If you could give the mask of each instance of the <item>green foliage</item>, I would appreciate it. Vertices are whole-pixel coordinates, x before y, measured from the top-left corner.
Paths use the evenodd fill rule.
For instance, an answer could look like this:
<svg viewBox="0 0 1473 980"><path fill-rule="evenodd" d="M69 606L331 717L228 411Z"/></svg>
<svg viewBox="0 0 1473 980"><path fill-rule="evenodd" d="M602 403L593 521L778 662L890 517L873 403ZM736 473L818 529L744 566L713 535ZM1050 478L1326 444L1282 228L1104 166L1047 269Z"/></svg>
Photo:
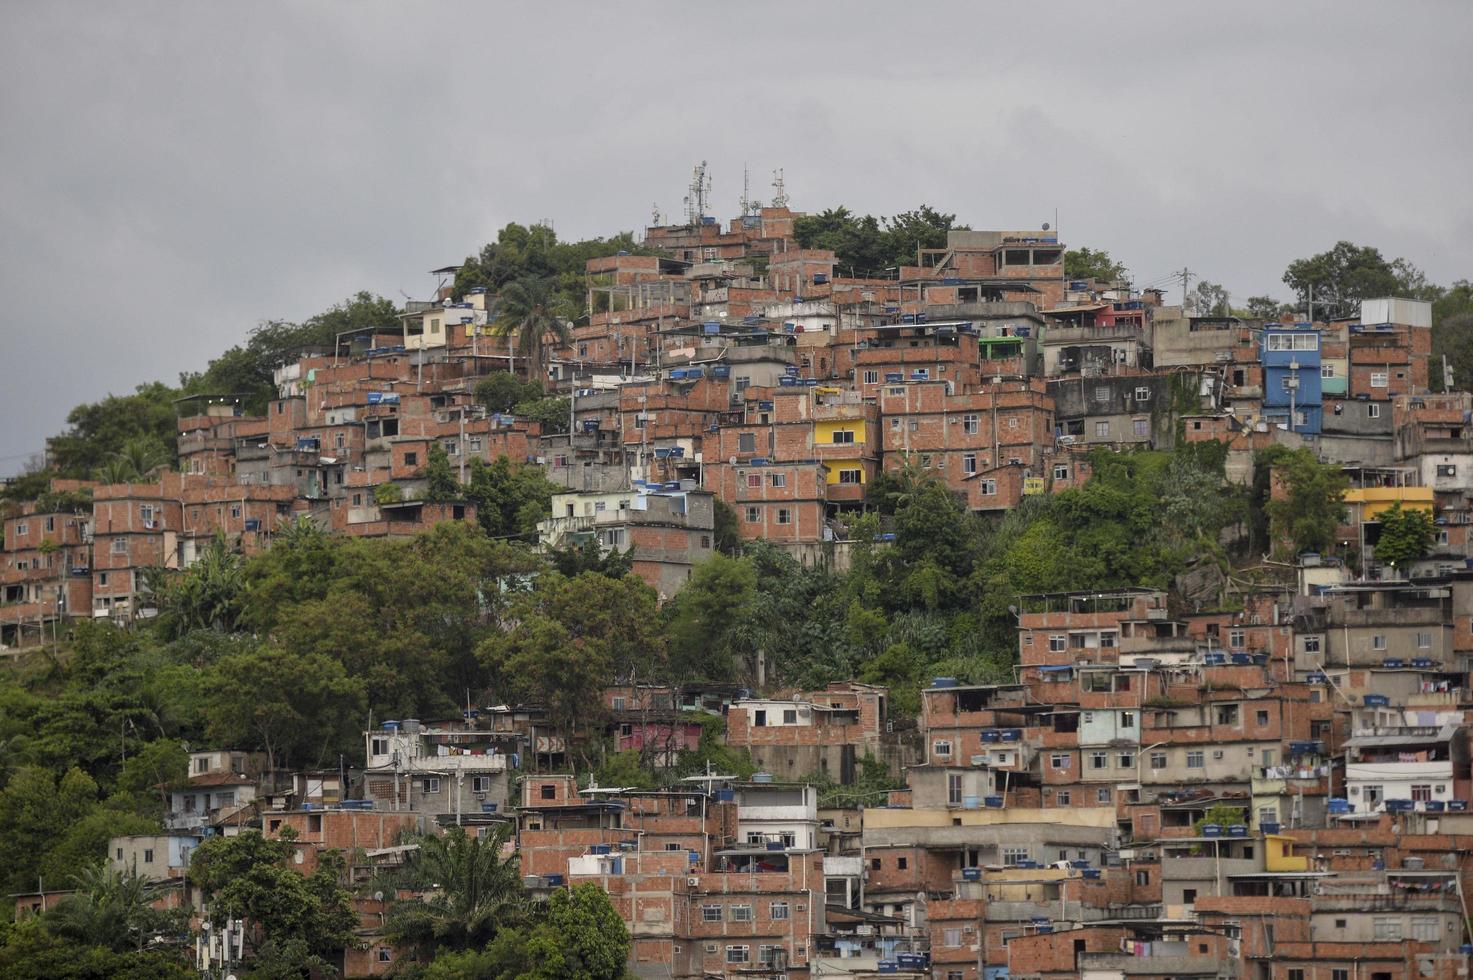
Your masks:
<svg viewBox="0 0 1473 980"><path fill-rule="evenodd" d="M505 413L510 412L519 404L540 399L544 396L543 386L535 381L524 383L514 373L498 371L488 375L477 383L474 389L474 399L492 412Z"/></svg>
<svg viewBox="0 0 1473 980"><path fill-rule="evenodd" d="M535 535L537 523L551 514L551 497L562 489L547 480L539 467L515 462L502 455L489 465L478 459L471 460L468 482L463 491L463 497L476 503L478 519L487 534L493 537L530 537Z"/></svg>
<svg viewBox="0 0 1473 980"><path fill-rule="evenodd" d="M917 209L887 218L855 215L843 207L826 210L820 214L795 217L794 236L802 249L830 249L835 253L836 265L848 273L860 276L884 276L888 268L917 265L917 249L937 249L946 247L948 230L965 230L955 223L955 215L940 213L925 204Z"/></svg>
<svg viewBox="0 0 1473 980"><path fill-rule="evenodd" d="M452 467L445 449L439 443L434 443L430 446L425 472L427 484L424 500L433 503L443 503L460 499L462 489L455 471Z"/></svg>
<svg viewBox="0 0 1473 980"><path fill-rule="evenodd" d="M1126 267L1112 259L1109 253L1105 249L1096 250L1085 247L1074 249L1067 249L1064 258L1064 275L1067 280L1093 280L1105 283L1113 283L1123 278Z"/></svg>
<svg viewBox="0 0 1473 980"><path fill-rule="evenodd" d="M755 649L750 632L756 595L756 574L749 562L716 554L697 565L688 584L665 607L672 670L675 676L683 679L730 680L739 677L755 677Z"/></svg>
<svg viewBox="0 0 1473 980"><path fill-rule="evenodd" d="M205 372L182 375L181 386L186 395L231 394L242 396L242 410L248 414L262 414L276 394L272 373L277 366L298 356L306 348L333 350L340 332L371 330L382 333L399 334L402 330L395 305L389 300L361 290L343 302L298 324L279 320L265 321L252 330L246 343L232 348L210 362Z"/></svg>
<svg viewBox="0 0 1473 980"><path fill-rule="evenodd" d="M109 478L138 479L161 467L171 466L175 463L176 415L173 400L179 393L161 382L137 386L133 394L121 396L109 395L100 402L76 406L67 416L68 430L49 441L49 458L59 476L86 479L99 475Z"/></svg>
<svg viewBox="0 0 1473 980"><path fill-rule="evenodd" d="M822 808L835 807L857 808L883 806L890 791L906 788L904 781L894 777L886 765L869 753L857 760L857 770L854 780L848 784L839 783L826 773L814 774L804 777L804 781L809 782L817 788L819 795L818 807Z"/></svg>
<svg viewBox="0 0 1473 980"><path fill-rule="evenodd" d="M99 863L86 868L73 879L75 892L45 915L47 928L57 935L79 945L101 947L115 952L140 951L157 933L182 934L187 926L188 912L184 909L168 911L155 909L151 905L162 895L162 888L132 871L121 872Z"/></svg>
<svg viewBox="0 0 1473 980"><path fill-rule="evenodd" d="M0 950L0 975L10 980L192 980L199 975L191 967L188 957L177 950L151 950L143 952L116 952L104 946L84 945L57 935L44 917L31 917L18 923L10 929Z"/></svg>
<svg viewBox="0 0 1473 980"><path fill-rule="evenodd" d="M1205 811L1204 815L1194 823L1195 832L1200 836L1204 826L1215 825L1225 829L1233 825L1246 824L1246 814L1242 808L1236 807L1221 803L1215 803Z"/></svg>
<svg viewBox="0 0 1473 980"><path fill-rule="evenodd" d="M1463 279L1457 281L1434 302L1430 375L1430 387L1435 391L1446 390L1443 368L1444 357L1452 370L1453 389L1468 390L1473 384L1473 281Z"/></svg>
<svg viewBox="0 0 1473 980"><path fill-rule="evenodd" d="M515 415L538 422L544 435L566 434L569 428L571 409L569 398L553 396L522 402L515 406Z"/></svg>
<svg viewBox="0 0 1473 980"><path fill-rule="evenodd" d="M531 968L521 975L521 980L616 980L624 976L631 944L627 928L606 893L594 883L582 883L570 889L556 891L548 901L544 915L528 936L526 947Z"/></svg>
<svg viewBox="0 0 1473 980"><path fill-rule="evenodd" d="M474 287L481 287L496 295L510 283L530 279L550 280L561 304L582 311L585 305L585 270L588 259L611 256L621 252L639 255L661 254L659 250L641 245L629 232L576 242L560 242L553 230L545 225L524 226L512 222L499 231L496 242L484 246L478 255L469 257L457 272L453 288L455 297L462 297Z"/></svg>
<svg viewBox="0 0 1473 980"><path fill-rule="evenodd" d="M580 307L558 292L556 283L550 278L527 278L508 283L499 290L496 317L491 327L493 335L512 339L516 351L525 359L529 379L536 380L546 377L548 341L551 337L551 347L565 346L572 339L571 322L581 314Z"/></svg>
<svg viewBox="0 0 1473 980"><path fill-rule="evenodd" d="M387 482L377 485L374 490L373 498L376 505L383 506L399 503L404 500L404 493L400 486L391 482Z"/></svg>
<svg viewBox="0 0 1473 980"><path fill-rule="evenodd" d="M95 808L98 792L97 782L80 769L72 767L59 780L48 770L35 766L26 766L19 769L0 792L0 865L8 893L35 889L38 878L49 877L52 887L58 887L82 868L67 861L50 860L59 829L75 825Z"/></svg>
<svg viewBox="0 0 1473 980"><path fill-rule="evenodd" d="M508 611L510 629L491 634L479 647L476 655L489 672L493 689L516 700L543 705L555 725L579 742L591 724L600 722L599 692L611 679L648 679L663 673L663 645L658 634L657 595L637 577L612 578L589 571L570 579L554 573L540 575L533 590L514 597Z"/></svg>
<svg viewBox="0 0 1473 980"><path fill-rule="evenodd" d="M503 858L501 852L510 835L510 828L504 825L472 837L459 827L449 828L444 835L422 835L413 840L417 847L398 874L397 886L415 891L415 897L395 901L386 918L385 933L393 942L413 946L428 954L436 950L462 951L481 948L505 929L512 929L526 921L529 911L528 897L521 882L516 854Z"/></svg>
<svg viewBox="0 0 1473 980"><path fill-rule="evenodd" d="M1380 563L1400 570L1408 563L1426 556L1430 552L1436 528L1430 512L1420 509L1404 509L1398 500L1379 514L1380 534L1374 549L1375 558Z"/></svg>
<svg viewBox="0 0 1473 980"><path fill-rule="evenodd" d="M572 578L588 571L616 579L625 577L632 568L633 547L622 551L612 547L606 554L596 540L589 538L561 549L553 548L548 550L545 556L553 568L564 577Z"/></svg>
<svg viewBox="0 0 1473 980"><path fill-rule="evenodd" d="M1231 310L1229 293L1223 286L1200 279L1191 298L1195 313L1200 316L1225 316L1230 314Z"/></svg>
<svg viewBox="0 0 1473 980"><path fill-rule="evenodd" d="M178 638L194 630L211 630L222 633L234 631L240 617L244 598L243 560L239 552L229 546L223 533L218 532L199 553L194 564L179 572L171 574L157 570L149 578L149 590L158 614L155 629L166 639Z"/></svg>
<svg viewBox="0 0 1473 980"><path fill-rule="evenodd" d="M1312 287L1315 316L1321 320L1359 315L1359 301L1381 297L1437 298L1438 289L1428 285L1423 274L1404 259L1388 260L1376 249L1341 240L1329 251L1291 262L1284 272L1283 282L1294 290L1298 297L1300 310L1307 310Z"/></svg>
<svg viewBox="0 0 1473 980"><path fill-rule="evenodd" d="M1276 474L1283 483L1284 493L1277 497L1269 495L1262 508L1269 519L1272 546L1279 550L1286 541L1296 554L1308 551L1327 552L1333 548L1336 528L1346 519L1344 496L1349 481L1337 465L1319 462L1311 450L1304 448L1291 451L1281 446L1275 446L1258 454L1255 464Z"/></svg>
<svg viewBox="0 0 1473 980"><path fill-rule="evenodd" d="M288 864L294 849L288 841L266 839L259 831L247 830L235 836L209 838L194 851L189 872L190 879L203 891L208 918L218 926L228 919L243 918L261 930L267 945L254 947L246 959L264 958L272 974L286 976L314 965L329 963L353 942L357 920L349 892L342 886L347 867L339 851L323 851L312 874L303 876Z"/></svg>
<svg viewBox="0 0 1473 980"><path fill-rule="evenodd" d="M206 688L208 735L215 744L266 751L271 769L293 765L320 766L361 744L357 736L367 709L363 680L349 676L342 664L324 652L298 653L269 643L225 657L214 668Z"/></svg>
<svg viewBox="0 0 1473 980"><path fill-rule="evenodd" d="M729 557L735 556L741 547L739 520L735 510L719 498L714 498L713 542L716 551Z"/></svg>
<svg viewBox="0 0 1473 980"><path fill-rule="evenodd" d="M1283 304L1271 297L1265 296L1255 296L1248 298L1245 309L1241 312L1249 318L1266 321L1277 320L1282 313L1286 311Z"/></svg>

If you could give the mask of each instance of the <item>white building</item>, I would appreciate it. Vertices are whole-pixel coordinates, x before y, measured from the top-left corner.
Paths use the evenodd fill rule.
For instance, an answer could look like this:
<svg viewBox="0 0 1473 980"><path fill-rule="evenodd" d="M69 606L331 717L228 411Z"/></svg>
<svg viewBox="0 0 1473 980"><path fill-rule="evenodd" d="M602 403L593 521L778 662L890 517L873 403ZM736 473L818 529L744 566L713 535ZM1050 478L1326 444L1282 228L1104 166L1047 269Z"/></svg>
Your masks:
<svg viewBox="0 0 1473 980"><path fill-rule="evenodd" d="M737 787L735 793L738 810L737 838L744 844L761 844L781 843L785 848L807 850L818 849L817 789L809 785L754 781Z"/></svg>

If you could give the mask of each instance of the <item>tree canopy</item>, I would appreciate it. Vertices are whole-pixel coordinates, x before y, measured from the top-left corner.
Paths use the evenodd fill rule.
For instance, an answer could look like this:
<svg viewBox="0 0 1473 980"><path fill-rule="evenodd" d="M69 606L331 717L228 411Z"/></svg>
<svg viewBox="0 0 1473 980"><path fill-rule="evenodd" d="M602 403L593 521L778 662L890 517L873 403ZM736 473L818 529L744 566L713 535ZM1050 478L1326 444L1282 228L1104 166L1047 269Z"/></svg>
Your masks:
<svg viewBox="0 0 1473 980"><path fill-rule="evenodd" d="M964 230L965 226L957 225L955 214L944 214L924 204L916 209L889 217L859 216L842 207L829 209L817 214L797 217L794 222L794 236L801 248L809 249L829 249L835 253L837 267L848 275L885 277L889 268L917 265L917 250L945 248L949 230Z"/></svg>

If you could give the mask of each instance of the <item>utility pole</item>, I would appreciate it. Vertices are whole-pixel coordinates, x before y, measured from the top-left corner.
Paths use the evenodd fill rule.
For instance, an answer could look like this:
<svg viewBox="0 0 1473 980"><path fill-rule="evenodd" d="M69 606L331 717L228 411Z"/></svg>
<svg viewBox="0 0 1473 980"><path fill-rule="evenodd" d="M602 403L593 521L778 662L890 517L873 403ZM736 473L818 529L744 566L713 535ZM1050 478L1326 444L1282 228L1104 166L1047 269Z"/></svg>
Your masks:
<svg viewBox="0 0 1473 980"><path fill-rule="evenodd" d="M1181 280L1182 288L1182 304L1184 311L1187 303L1187 293L1190 279L1194 276L1188 268L1184 267L1178 274Z"/></svg>

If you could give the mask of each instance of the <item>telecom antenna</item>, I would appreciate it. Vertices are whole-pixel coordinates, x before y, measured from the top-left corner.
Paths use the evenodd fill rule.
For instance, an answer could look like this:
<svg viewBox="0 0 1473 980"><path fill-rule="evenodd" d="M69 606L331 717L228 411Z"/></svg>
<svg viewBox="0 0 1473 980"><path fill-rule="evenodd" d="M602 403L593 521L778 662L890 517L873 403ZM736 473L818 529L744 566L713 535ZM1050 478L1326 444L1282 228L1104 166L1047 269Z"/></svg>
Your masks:
<svg viewBox="0 0 1473 980"><path fill-rule="evenodd" d="M750 175L748 165L744 163L743 174L743 192L739 203L741 214L745 216L752 212L752 203L750 200Z"/></svg>
<svg viewBox="0 0 1473 980"><path fill-rule="evenodd" d="M657 227L661 225L661 217L658 205L658 203L652 204L651 219L651 223L653 227Z"/></svg>
<svg viewBox="0 0 1473 980"><path fill-rule="evenodd" d="M687 219L689 224L697 224L705 216L709 197L711 190L711 180L707 172L707 162L703 160L693 171L693 175L688 195L686 199Z"/></svg>
<svg viewBox="0 0 1473 980"><path fill-rule="evenodd" d="M788 197L785 192L784 173L782 167L773 171L773 178L772 185L774 192L772 207L777 208L784 208L788 206Z"/></svg>

